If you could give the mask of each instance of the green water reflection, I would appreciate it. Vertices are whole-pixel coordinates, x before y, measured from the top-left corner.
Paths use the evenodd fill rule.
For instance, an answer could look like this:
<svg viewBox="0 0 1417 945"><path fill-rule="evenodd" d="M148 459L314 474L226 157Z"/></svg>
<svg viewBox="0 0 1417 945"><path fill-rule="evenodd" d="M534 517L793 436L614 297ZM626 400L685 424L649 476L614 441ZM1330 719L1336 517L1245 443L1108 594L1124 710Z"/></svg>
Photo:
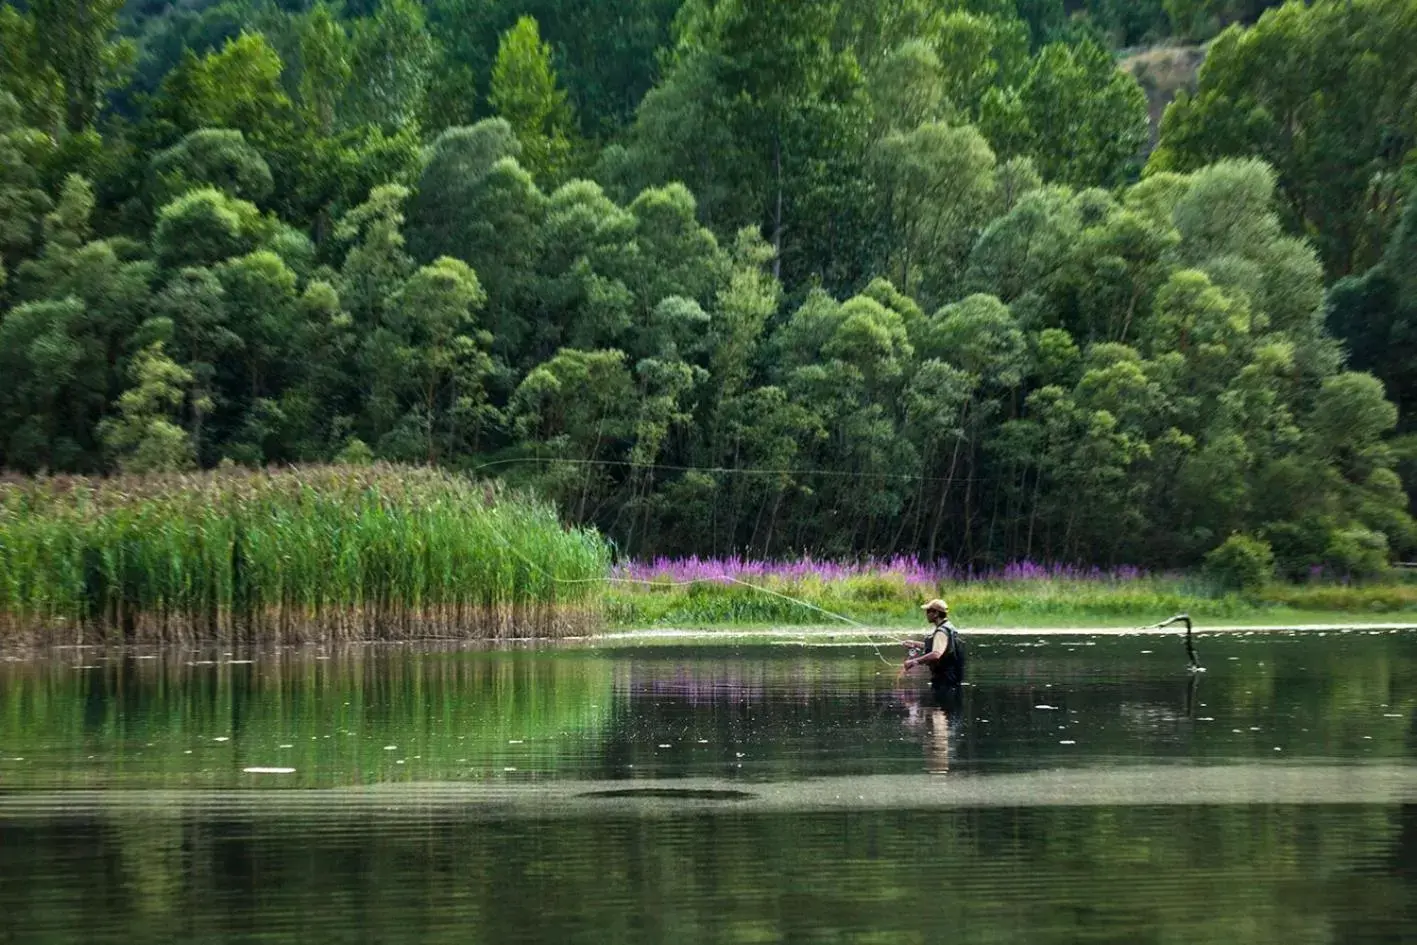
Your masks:
<svg viewBox="0 0 1417 945"><path fill-rule="evenodd" d="M605 648L555 645L509 651L401 647L224 654L107 654L84 650L0 664L0 941L415 942L1408 942L1417 910L1417 807L1412 807L1417 634L1314 635L1203 637L1204 674L1191 676L1176 638L975 638L969 686L957 706L936 707L919 679L901 684L870 648L785 646ZM898 794L836 809L821 800L839 787L887 785ZM1200 769L1216 803L1156 799ZM1280 803L1304 777L1325 785L1317 803ZM1149 793L1126 794L1126 772L1143 772ZM1068 774L1069 798L1050 796L1053 772ZM974 801L952 801L936 787L963 784Z"/></svg>
<svg viewBox="0 0 1417 945"><path fill-rule="evenodd" d="M867 648L779 646L606 650L565 646L516 651L374 648L326 653L307 649L251 654L114 655L77 650L55 659L0 662L0 787L321 787L388 782L547 778L729 777L783 779L820 775L994 770L1175 760L1210 763L1260 759L1380 761L1410 757L1417 695L1417 634L1364 633L1325 636L1258 635L1203 639L1207 673L1188 674L1174 638L980 638L973 641L971 679L959 704L939 712L919 679L902 681ZM294 768L282 777L247 774L246 767Z"/></svg>
<svg viewBox="0 0 1417 945"><path fill-rule="evenodd" d="M462 653L369 649L326 654L311 650L251 654L243 659L218 654L163 656L81 654L74 659L0 664L0 757L0 787L298 786L303 787L498 775L519 762L548 771L598 749L613 706L613 664L604 660L562 660L543 653ZM246 767L294 768L294 773L275 782L243 773Z"/></svg>
<svg viewBox="0 0 1417 945"><path fill-rule="evenodd" d="M21 941L163 942L922 942L1410 942L1417 861L1417 808L1176 808L1082 808L642 819L480 822L438 819L372 824L363 819L321 824L319 829L279 820L123 819L0 826L0 897L8 936Z"/></svg>

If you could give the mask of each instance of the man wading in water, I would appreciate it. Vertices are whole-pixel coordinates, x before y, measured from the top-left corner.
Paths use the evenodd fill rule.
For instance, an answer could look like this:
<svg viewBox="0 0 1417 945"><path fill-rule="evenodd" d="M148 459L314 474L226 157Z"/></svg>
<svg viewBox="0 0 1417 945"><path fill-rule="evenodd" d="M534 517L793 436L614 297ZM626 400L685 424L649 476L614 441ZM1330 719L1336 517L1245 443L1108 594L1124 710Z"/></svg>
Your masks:
<svg viewBox="0 0 1417 945"><path fill-rule="evenodd" d="M965 664L964 647L954 626L949 622L947 602L935 598L921 607L934 629L924 641L902 641L914 653L920 650L920 655L913 655L904 661L902 675L920 664L928 664L931 672L931 686L937 700L942 703L957 698L963 679Z"/></svg>

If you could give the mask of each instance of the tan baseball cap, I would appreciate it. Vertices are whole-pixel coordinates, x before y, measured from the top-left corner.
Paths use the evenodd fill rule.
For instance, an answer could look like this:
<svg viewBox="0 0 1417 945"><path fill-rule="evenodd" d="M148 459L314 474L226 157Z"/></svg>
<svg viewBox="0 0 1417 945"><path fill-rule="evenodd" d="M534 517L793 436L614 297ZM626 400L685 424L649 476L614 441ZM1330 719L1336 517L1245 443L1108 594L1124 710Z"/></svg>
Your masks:
<svg viewBox="0 0 1417 945"><path fill-rule="evenodd" d="M926 612L936 611L947 615L949 610L947 602L941 599L933 599L922 605L921 609Z"/></svg>

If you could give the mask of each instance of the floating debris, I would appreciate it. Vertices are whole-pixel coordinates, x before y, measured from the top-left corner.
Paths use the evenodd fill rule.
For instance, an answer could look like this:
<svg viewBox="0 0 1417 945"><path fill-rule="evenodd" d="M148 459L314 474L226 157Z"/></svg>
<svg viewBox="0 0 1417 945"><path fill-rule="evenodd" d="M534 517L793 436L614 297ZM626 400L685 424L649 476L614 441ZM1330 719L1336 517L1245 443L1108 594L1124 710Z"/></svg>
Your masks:
<svg viewBox="0 0 1417 945"><path fill-rule="evenodd" d="M243 768L243 773L256 774L290 774L295 773L296 769L289 767L261 767L249 767Z"/></svg>
<svg viewBox="0 0 1417 945"><path fill-rule="evenodd" d="M1073 740L1060 740L1059 743L1061 745L1075 745L1077 741Z"/></svg>

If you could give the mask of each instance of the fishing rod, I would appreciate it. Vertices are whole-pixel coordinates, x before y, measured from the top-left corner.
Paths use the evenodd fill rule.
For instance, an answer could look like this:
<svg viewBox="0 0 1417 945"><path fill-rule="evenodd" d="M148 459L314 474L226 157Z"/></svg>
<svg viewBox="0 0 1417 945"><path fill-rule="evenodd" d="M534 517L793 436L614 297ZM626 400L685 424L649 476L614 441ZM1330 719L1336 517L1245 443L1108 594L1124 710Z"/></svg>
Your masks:
<svg viewBox="0 0 1417 945"><path fill-rule="evenodd" d="M1185 634L1184 641L1188 657L1189 664L1188 668L1192 673L1204 672L1204 668L1200 664L1193 643L1193 626L1192 621L1188 614L1182 613L1152 626L1139 628L1143 630L1157 630L1164 629L1179 623L1185 623Z"/></svg>

